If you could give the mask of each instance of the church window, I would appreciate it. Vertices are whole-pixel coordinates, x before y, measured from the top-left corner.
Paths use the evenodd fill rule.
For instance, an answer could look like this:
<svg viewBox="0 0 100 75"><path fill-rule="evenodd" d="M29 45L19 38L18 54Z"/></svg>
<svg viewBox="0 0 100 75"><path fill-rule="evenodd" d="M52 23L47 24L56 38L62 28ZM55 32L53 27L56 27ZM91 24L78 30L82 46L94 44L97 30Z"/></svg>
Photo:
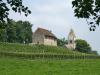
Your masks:
<svg viewBox="0 0 100 75"><path fill-rule="evenodd" d="M70 40L70 43L72 43L72 40Z"/></svg>

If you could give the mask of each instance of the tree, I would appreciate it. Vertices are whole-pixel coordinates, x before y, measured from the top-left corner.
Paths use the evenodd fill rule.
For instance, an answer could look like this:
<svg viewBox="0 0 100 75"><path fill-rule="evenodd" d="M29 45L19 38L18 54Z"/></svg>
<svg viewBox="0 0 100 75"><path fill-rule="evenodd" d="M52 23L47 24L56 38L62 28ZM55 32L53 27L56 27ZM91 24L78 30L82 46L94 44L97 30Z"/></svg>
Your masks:
<svg viewBox="0 0 100 75"><path fill-rule="evenodd" d="M2 42L6 42L7 38L6 40L6 32L5 28L6 24L5 23L1 23L0 21L0 29L1 27L0 32L0 41Z"/></svg>
<svg viewBox="0 0 100 75"><path fill-rule="evenodd" d="M90 31L95 31L96 27L99 26L100 22L100 0L73 0L72 3L74 9L75 17L80 18L85 18L88 24L89 26L90 24Z"/></svg>
<svg viewBox="0 0 100 75"><path fill-rule="evenodd" d="M63 39L57 39L57 45L60 46L64 47L65 45L66 43L67 45L67 40L64 39L66 38L61 38Z"/></svg>
<svg viewBox="0 0 100 75"><path fill-rule="evenodd" d="M24 21L19 21L17 22L16 23L16 30L17 42L23 43L28 44L26 43L31 43L32 41L32 24L31 24L27 21L22 22Z"/></svg>
<svg viewBox="0 0 100 75"><path fill-rule="evenodd" d="M76 50L80 52L87 53L91 53L91 48L89 44L84 40L79 39L77 40L76 41Z"/></svg>
<svg viewBox="0 0 100 75"><path fill-rule="evenodd" d="M32 24L30 22L26 21L19 21L15 22L14 20L11 20L7 23L5 23L5 26L7 26L1 29L0 30L0 42L4 42L17 43L23 43L27 44L32 42ZM3 24L2 22L1 24Z"/></svg>
<svg viewBox="0 0 100 75"><path fill-rule="evenodd" d="M26 17L28 14L31 14L31 11L27 8L29 7L25 7L22 3L23 3L23 0L0 0L0 22L3 23L6 21L9 21L9 17L8 17L9 15L9 11L12 9L14 11L20 13L24 12ZM10 8L11 8L11 9L10 9Z"/></svg>
<svg viewBox="0 0 100 75"><path fill-rule="evenodd" d="M0 29L0 42L6 42L7 41L6 36L6 30L4 29Z"/></svg>
<svg viewBox="0 0 100 75"><path fill-rule="evenodd" d="M17 38L16 33L16 22L14 20L10 20L8 24L7 22L7 25L5 29L6 31L6 36L7 42L13 43L16 42L16 36Z"/></svg>

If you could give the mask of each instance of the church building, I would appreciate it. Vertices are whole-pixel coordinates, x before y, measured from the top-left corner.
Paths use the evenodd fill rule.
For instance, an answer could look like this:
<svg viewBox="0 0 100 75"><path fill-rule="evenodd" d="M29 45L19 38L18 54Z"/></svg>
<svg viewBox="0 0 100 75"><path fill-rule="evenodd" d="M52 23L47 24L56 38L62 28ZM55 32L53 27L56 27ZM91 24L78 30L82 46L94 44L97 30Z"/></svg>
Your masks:
<svg viewBox="0 0 100 75"><path fill-rule="evenodd" d="M32 44L39 44L42 45L40 44L44 45L57 46L57 37L50 31L42 28L38 28L33 34L32 39Z"/></svg>

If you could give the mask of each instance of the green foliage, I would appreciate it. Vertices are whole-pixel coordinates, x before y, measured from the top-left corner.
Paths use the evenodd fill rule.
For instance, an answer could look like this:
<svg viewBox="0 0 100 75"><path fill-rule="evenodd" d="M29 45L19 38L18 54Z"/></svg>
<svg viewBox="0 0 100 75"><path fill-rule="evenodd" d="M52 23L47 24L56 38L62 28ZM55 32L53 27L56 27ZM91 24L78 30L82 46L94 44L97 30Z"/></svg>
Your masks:
<svg viewBox="0 0 100 75"><path fill-rule="evenodd" d="M24 21L18 21L16 24L16 30L17 42L23 43L28 44L26 43L31 43L32 41L32 24L31 24L27 21L22 22Z"/></svg>
<svg viewBox="0 0 100 75"><path fill-rule="evenodd" d="M76 17L81 18L85 18L89 25L91 25L90 30L91 31L95 31L95 30L97 26L98 24L99 26L100 20L100 0L73 0L72 3L72 4L74 8L74 12Z"/></svg>
<svg viewBox="0 0 100 75"><path fill-rule="evenodd" d="M63 39L57 39L57 46L59 46L64 47L65 45L66 43L67 45L67 39L66 41L64 37Z"/></svg>
<svg viewBox="0 0 100 75"><path fill-rule="evenodd" d="M0 41L3 42L7 41L6 36L6 30L4 29L0 29Z"/></svg>
<svg viewBox="0 0 100 75"><path fill-rule="evenodd" d="M23 0L0 0L0 22L4 23L6 20L9 21L9 16L8 18L9 14L9 11L12 9L14 11L20 13L24 12L26 17L27 16L29 15L27 14L31 14L31 11L27 8L29 7L25 7L23 4ZM9 6L8 7L8 5L9 5ZM10 9L10 8L11 8L11 9Z"/></svg>
<svg viewBox="0 0 100 75"><path fill-rule="evenodd" d="M29 43L33 42L32 41L32 24L31 24L27 21L20 21L16 22L12 20L10 20L9 23L6 23L4 28L1 28L0 31L0 41L3 42L17 43L15 42L20 43L26 43L24 44ZM1 25L1 24L0 23L0 25Z"/></svg>
<svg viewBox="0 0 100 75"><path fill-rule="evenodd" d="M91 48L89 44L84 40L79 39L77 40L76 41L76 50L78 50L80 52L87 53L91 53Z"/></svg>
<svg viewBox="0 0 100 75"><path fill-rule="evenodd" d="M6 40L7 38L7 42L16 42L16 36L17 38L16 33L16 22L12 20L8 23L7 24L7 25L5 29L6 31L6 38L7 36Z"/></svg>
<svg viewBox="0 0 100 75"><path fill-rule="evenodd" d="M49 60L26 60L13 58L5 57L7 58L1 57L0 58L0 74L3 75L88 75L86 74L93 75L100 75L100 60L51 60L53 61Z"/></svg>

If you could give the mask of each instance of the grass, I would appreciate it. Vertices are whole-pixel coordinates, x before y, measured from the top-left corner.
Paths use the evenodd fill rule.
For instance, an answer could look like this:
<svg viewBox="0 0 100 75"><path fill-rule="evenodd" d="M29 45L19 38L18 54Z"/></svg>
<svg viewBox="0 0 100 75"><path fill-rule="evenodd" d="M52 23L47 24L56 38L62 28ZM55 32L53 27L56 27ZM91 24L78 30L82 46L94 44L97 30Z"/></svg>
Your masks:
<svg viewBox="0 0 100 75"><path fill-rule="evenodd" d="M0 75L100 75L100 60L27 60L15 58L11 58L7 57L8 58L2 57L0 57Z"/></svg>
<svg viewBox="0 0 100 75"><path fill-rule="evenodd" d="M7 43L0 43L0 52L13 52L22 53L20 52L25 53L41 53L52 54L50 53L55 54L74 54L78 55L76 54L81 55L85 55L85 53L81 53L76 51L69 50L66 48L58 47L50 46L36 45L27 45L21 44ZM87 55L88 55L88 54L87 53Z"/></svg>
<svg viewBox="0 0 100 75"><path fill-rule="evenodd" d="M97 55L85 54L85 53L81 53L76 51L69 50L65 48L61 48L61 47L42 46L42 45L38 45L37 47L36 45L29 46L29 45L23 45L23 44L0 43L0 75L100 75L100 61L99 58L98 59L93 58L94 57ZM61 57L64 57L65 58L63 61L62 59L56 59L56 58L61 58ZM89 59L85 59L83 58L84 56L89 57ZM45 55L47 57L49 58L50 57L51 59L46 59L44 58ZM31 57L33 57L33 58L36 57L36 59L35 60L33 60L32 59L30 60ZM19 58L20 56L25 58ZM75 59L72 60L73 57L73 55ZM4 55L1 54L4 53ZM56 57L53 59L53 57ZM91 58L89 56L91 56ZM98 55L97 57L99 57ZM67 60L66 58L68 58ZM93 59L91 59L92 57ZM63 55L66 55L66 56ZM38 57L39 57L39 60ZM40 58L40 57L42 57ZM82 57L80 58L80 57ZM9 53L10 53L10 54ZM42 55L41 54L42 54ZM52 55L51 55L52 54ZM56 55L56 56L55 55ZM78 57L77 57L78 56ZM65 57L66 57L66 58ZM78 58L78 59L77 59Z"/></svg>
<svg viewBox="0 0 100 75"><path fill-rule="evenodd" d="M100 57L96 55L90 54L81 53L76 51L70 50L66 48L58 47L51 46L37 45L30 45L18 44L14 43L16 44L12 43L0 43L0 55L8 56L15 57L29 58L32 59L91 59L98 58L96 59L100 58Z"/></svg>

